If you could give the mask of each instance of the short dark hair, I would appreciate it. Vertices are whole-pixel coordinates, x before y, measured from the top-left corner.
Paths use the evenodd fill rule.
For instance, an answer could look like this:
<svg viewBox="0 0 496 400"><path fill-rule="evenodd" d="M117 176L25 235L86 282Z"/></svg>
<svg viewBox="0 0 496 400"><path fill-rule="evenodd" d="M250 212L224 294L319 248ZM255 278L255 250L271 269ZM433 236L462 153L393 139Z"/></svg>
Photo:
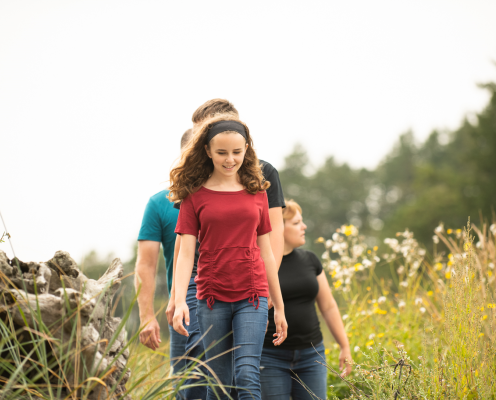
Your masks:
<svg viewBox="0 0 496 400"><path fill-rule="evenodd" d="M223 99L213 99L208 101L203 104L193 113L192 120L194 124L201 122L207 118L215 116L217 114L233 114L237 117L239 117L238 112L231 102L227 100Z"/></svg>
<svg viewBox="0 0 496 400"><path fill-rule="evenodd" d="M185 147L188 143L192 136L193 132L194 131L190 128L184 132L181 138L181 149L184 149Z"/></svg>

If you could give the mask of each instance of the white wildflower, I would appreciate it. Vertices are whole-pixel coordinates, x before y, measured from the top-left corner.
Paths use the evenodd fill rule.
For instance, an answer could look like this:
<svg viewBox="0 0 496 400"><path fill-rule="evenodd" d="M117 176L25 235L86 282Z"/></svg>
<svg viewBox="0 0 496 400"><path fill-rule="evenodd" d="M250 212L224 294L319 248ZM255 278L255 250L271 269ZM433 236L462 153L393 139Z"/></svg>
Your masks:
<svg viewBox="0 0 496 400"><path fill-rule="evenodd" d="M422 298L416 298L415 301L415 305L417 305L417 306L422 304L423 302Z"/></svg>
<svg viewBox="0 0 496 400"><path fill-rule="evenodd" d="M373 265L372 261L368 260L369 259L365 259L363 260L362 261L362 265L366 268L367 268Z"/></svg>
<svg viewBox="0 0 496 400"><path fill-rule="evenodd" d="M375 256L374 259L377 263L378 262L380 261L380 258L377 256Z"/></svg>
<svg viewBox="0 0 496 400"><path fill-rule="evenodd" d="M496 236L496 224L492 224L489 228L489 229L494 236Z"/></svg>
<svg viewBox="0 0 496 400"><path fill-rule="evenodd" d="M437 227L436 227L434 231L437 233L442 233L444 231L444 227L443 223L439 223L441 224Z"/></svg>
<svg viewBox="0 0 496 400"><path fill-rule="evenodd" d="M418 252L419 255L423 257L426 253L426 250L424 249L419 249Z"/></svg>
<svg viewBox="0 0 496 400"><path fill-rule="evenodd" d="M401 283L400 281L400 286L404 287L408 287L408 282L406 281L402 281Z"/></svg>
<svg viewBox="0 0 496 400"><path fill-rule="evenodd" d="M439 242L439 237L436 235L435 234L432 238L433 242L436 244L440 243Z"/></svg>
<svg viewBox="0 0 496 400"><path fill-rule="evenodd" d="M494 263L489 263L488 266L490 269L494 269Z"/></svg>
<svg viewBox="0 0 496 400"><path fill-rule="evenodd" d="M387 299L385 296L382 296L378 298L377 302L380 304L385 303Z"/></svg>
<svg viewBox="0 0 496 400"><path fill-rule="evenodd" d="M328 260L330 258L328 253L327 251L323 253L321 257L323 260Z"/></svg>
<svg viewBox="0 0 496 400"><path fill-rule="evenodd" d="M375 339L374 338L376 335L373 333L371 333L368 338L369 338L369 340Z"/></svg>
<svg viewBox="0 0 496 400"><path fill-rule="evenodd" d="M400 301L398 304L398 306L400 309L405 307L406 305L405 301Z"/></svg>
<svg viewBox="0 0 496 400"><path fill-rule="evenodd" d="M424 307L420 307L420 309L419 309L421 313L425 313L426 312L426 308Z"/></svg>
<svg viewBox="0 0 496 400"><path fill-rule="evenodd" d="M482 241L479 241L478 243L477 241L476 248L480 249L484 246L483 245Z"/></svg>
<svg viewBox="0 0 496 400"><path fill-rule="evenodd" d="M340 237L340 236L336 231L334 234L333 232L332 239L332 240L337 241Z"/></svg>
<svg viewBox="0 0 496 400"><path fill-rule="evenodd" d="M354 352L356 352L360 351L360 347L359 346L355 346L354 348Z"/></svg>
<svg viewBox="0 0 496 400"><path fill-rule="evenodd" d="M329 239L329 240L326 241L325 244L327 248L333 247L331 246L335 243L333 241Z"/></svg>
<svg viewBox="0 0 496 400"><path fill-rule="evenodd" d="M345 315L342 316L342 319L345 320L349 317L346 313Z"/></svg>

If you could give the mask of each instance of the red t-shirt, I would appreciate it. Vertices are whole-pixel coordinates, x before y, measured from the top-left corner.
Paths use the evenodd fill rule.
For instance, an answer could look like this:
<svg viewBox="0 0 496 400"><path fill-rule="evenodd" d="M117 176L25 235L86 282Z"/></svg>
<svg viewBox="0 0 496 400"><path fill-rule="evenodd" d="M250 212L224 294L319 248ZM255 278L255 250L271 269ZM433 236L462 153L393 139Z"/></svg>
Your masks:
<svg viewBox="0 0 496 400"><path fill-rule="evenodd" d="M257 236L263 235L271 231L268 209L267 193L263 191L253 195L244 190L233 192L215 191L202 187L198 191L190 195L182 201L175 231L178 234L188 234L198 237L200 244L197 276L195 278L198 299L207 299L209 308L213 306L215 299L226 302L234 302L248 298L255 305L259 296L268 297L268 286L265 268L257 242Z"/></svg>

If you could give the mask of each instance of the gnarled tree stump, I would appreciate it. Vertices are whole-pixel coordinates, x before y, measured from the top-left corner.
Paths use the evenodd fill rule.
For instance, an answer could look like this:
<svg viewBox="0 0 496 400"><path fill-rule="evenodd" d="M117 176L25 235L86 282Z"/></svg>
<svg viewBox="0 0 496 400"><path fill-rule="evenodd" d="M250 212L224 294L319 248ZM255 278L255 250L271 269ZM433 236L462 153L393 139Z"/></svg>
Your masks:
<svg viewBox="0 0 496 400"><path fill-rule="evenodd" d="M14 343L25 343L32 347L33 337L39 340L46 339L45 352L55 352L45 359L60 359L59 351L71 356L65 361L73 363L74 368L61 368L62 362L56 362L50 373L50 384L64 386L61 398L65 398L70 392L77 393L83 390L79 385L85 381L96 385L87 399L98 400L121 397L125 390L125 385L131 373L126 367L129 351L126 347L126 332L123 327L116 335L121 319L111 316L113 298L120 285L123 269L120 259L114 259L105 274L98 280L89 279L81 272L76 263L67 252L57 251L51 260L38 263L9 260L4 252L0 251L0 317L16 336ZM1 392L11 379L4 368L2 372L3 378L0 384L0 398L7 394ZM27 375L34 364L40 360L30 359L24 366ZM117 384L115 395L109 396L107 391ZM4 360L10 355L4 348L0 355ZM104 382L106 386L100 384L98 379ZM92 377L99 378L87 380Z"/></svg>

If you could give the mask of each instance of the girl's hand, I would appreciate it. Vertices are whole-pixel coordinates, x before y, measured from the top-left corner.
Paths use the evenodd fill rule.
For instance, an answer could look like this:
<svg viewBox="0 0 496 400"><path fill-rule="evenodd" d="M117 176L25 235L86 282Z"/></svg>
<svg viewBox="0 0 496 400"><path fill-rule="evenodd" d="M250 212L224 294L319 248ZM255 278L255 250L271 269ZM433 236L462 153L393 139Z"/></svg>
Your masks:
<svg viewBox="0 0 496 400"><path fill-rule="evenodd" d="M279 313L275 307L274 312L274 320L276 327L276 333L272 336L276 337L273 341L274 345L277 346L282 344L287 337L287 333L288 325L285 316L284 311L279 311Z"/></svg>
<svg viewBox="0 0 496 400"><path fill-rule="evenodd" d="M176 304L175 310L173 318L173 327L176 332L184 336L189 336L188 332L183 325L183 319L188 327L190 322L189 309L185 302L180 304Z"/></svg>
<svg viewBox="0 0 496 400"><path fill-rule="evenodd" d="M351 373L352 367L351 363L352 361L351 352L349 347L347 348L341 349L339 359L339 368L342 372L340 377L345 377Z"/></svg>

